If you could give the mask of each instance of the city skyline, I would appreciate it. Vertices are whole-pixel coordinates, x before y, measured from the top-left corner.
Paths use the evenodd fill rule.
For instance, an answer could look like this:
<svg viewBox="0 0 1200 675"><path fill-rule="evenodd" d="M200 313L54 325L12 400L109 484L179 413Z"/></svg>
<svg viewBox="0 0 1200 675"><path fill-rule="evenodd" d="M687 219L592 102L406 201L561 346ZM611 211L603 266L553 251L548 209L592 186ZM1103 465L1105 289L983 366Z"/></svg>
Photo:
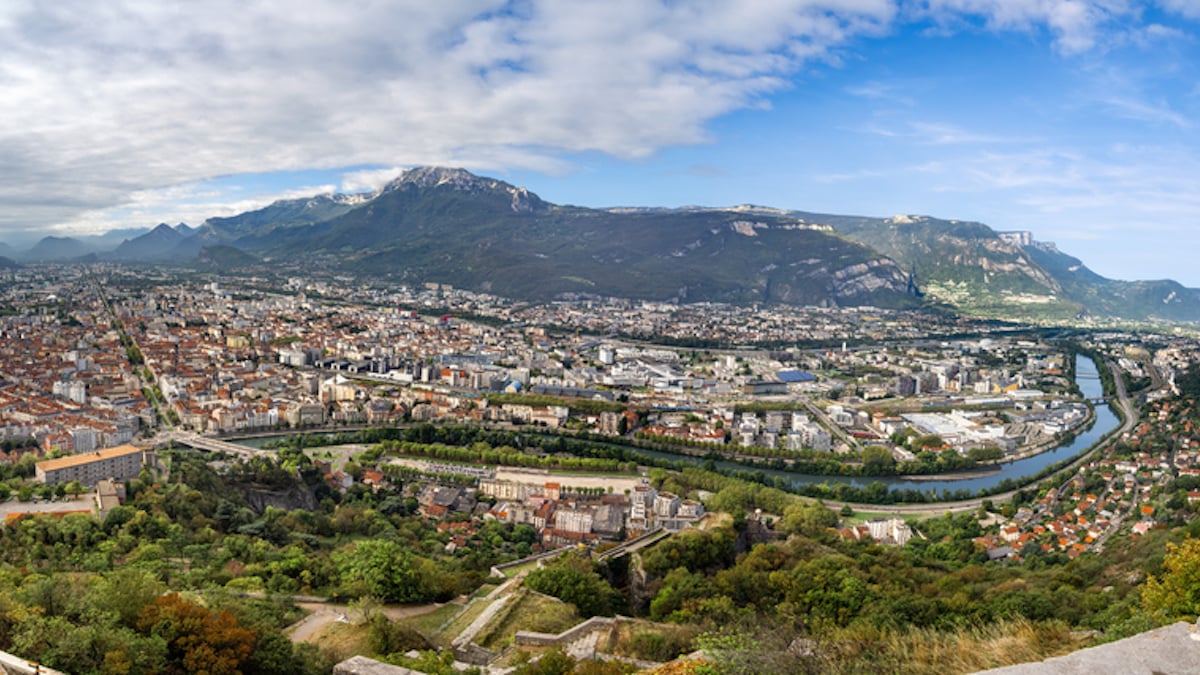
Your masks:
<svg viewBox="0 0 1200 675"><path fill-rule="evenodd" d="M473 2L439 8L390 2L350 9L330 3L236 5L175 9L124 3L9 6L0 10L0 78L8 95L0 107L0 241L12 244L35 238L231 215L289 196L374 190L404 167L427 164L459 166L526 186L549 201L599 207L757 204L818 212L882 216L909 212L986 223L998 230L1027 229L1113 278L1173 278L1194 287L1200 279L1186 255L1199 214L1195 124L1200 83L1187 66L1196 60L1199 10L1185 2L959 0L834 2L801 0L775 3L525 3Z"/></svg>

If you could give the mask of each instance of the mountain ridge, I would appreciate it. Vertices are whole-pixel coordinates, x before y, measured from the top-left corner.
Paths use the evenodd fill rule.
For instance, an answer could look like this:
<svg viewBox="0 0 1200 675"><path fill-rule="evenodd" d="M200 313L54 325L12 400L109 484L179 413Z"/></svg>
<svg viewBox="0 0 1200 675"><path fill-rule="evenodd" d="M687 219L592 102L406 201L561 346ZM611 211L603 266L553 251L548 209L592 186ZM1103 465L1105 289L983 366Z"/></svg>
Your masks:
<svg viewBox="0 0 1200 675"><path fill-rule="evenodd" d="M459 168L429 166L408 169L372 193L329 193L279 201L235 216L209 218L197 227L158 225L106 252L74 239L46 237L24 259L65 260L91 254L110 261L197 262L205 249L204 265L260 259L299 260L320 255L351 271L407 282L433 281L536 301L583 295L609 295L652 300L750 302L829 306L862 305L919 307L921 294L932 302L977 315L1060 320L1094 316L1141 320L1200 321L1200 292L1170 280L1126 281L1107 279L1053 245L1035 240L1030 232L999 232L982 223L908 214L886 218L805 212L760 205L590 208L549 203L530 190ZM228 248L251 255L243 259Z"/></svg>

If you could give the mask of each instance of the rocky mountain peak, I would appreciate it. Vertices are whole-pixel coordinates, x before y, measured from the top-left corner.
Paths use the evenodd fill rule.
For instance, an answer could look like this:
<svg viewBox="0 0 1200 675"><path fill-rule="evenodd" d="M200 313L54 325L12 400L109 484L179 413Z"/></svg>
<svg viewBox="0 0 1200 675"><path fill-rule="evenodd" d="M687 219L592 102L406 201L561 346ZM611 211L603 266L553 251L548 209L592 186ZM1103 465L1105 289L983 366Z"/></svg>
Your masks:
<svg viewBox="0 0 1200 675"><path fill-rule="evenodd" d="M379 194L407 188L430 189L447 186L455 190L471 193L500 193L511 197L511 209L518 213L528 213L540 210L545 207L545 203L536 195L524 187L515 187L500 180L478 176L462 168L431 167L425 166L406 170L398 177L383 188Z"/></svg>
<svg viewBox="0 0 1200 675"><path fill-rule="evenodd" d="M446 185L463 190L492 190L504 187L512 187L497 180L480 177L462 168L455 168L424 166L406 170L383 189L384 192L408 186L426 189Z"/></svg>

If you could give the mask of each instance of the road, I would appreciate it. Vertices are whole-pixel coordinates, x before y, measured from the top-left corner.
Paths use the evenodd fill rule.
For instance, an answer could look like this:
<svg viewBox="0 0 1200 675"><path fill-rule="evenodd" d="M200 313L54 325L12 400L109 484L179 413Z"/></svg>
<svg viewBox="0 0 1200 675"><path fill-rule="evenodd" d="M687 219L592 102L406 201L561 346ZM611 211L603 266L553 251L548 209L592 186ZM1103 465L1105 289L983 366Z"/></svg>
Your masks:
<svg viewBox="0 0 1200 675"><path fill-rule="evenodd" d="M1025 488L1018 488L1010 491L993 495L961 501L928 503L924 504L901 504L887 505L832 501L825 501L826 506L835 510L847 505L852 509L875 513L886 513L900 515L941 515L948 512L957 513L978 509L985 500L998 503L1010 500L1019 491ZM1115 364L1108 363L1112 371L1117 391L1117 402L1122 409L1124 420L1121 426L1091 450L1082 454L1069 466L1062 471L1077 469L1085 463L1098 451L1135 427L1138 421L1134 407L1129 397L1119 370Z"/></svg>
<svg viewBox="0 0 1200 675"><path fill-rule="evenodd" d="M126 357L129 361L131 370L137 382L138 388L144 392L155 412L168 431L173 431L173 426L170 417L164 410L164 402L160 401L155 392L159 387L156 375L145 362L144 356L141 363L134 363L130 351L126 351ZM140 354L140 348L129 332L123 320L112 306L99 281L89 268L87 274L113 326L118 332L122 339L122 344L127 343L135 352ZM149 380L143 378L143 371L151 376Z"/></svg>
<svg viewBox="0 0 1200 675"><path fill-rule="evenodd" d="M350 618L357 612L346 605L311 601L309 602L296 602L299 607L309 613L305 618L285 629L285 632L293 643L307 642L328 624L337 621L345 622L358 621L358 617ZM386 606L378 610L390 619L394 620L423 615L435 611L444 606L444 603L432 603L423 605L401 606Z"/></svg>
<svg viewBox="0 0 1200 675"><path fill-rule="evenodd" d="M834 435L846 443L850 450L861 452L862 447L858 440L847 433L840 426L836 424L827 416L825 412L816 405L810 400L806 398L804 402L805 407Z"/></svg>
<svg viewBox="0 0 1200 675"><path fill-rule="evenodd" d="M9 501L0 502L0 523L10 515L23 514L70 513L78 512L91 513L95 512L95 502L93 494L89 493L85 496L80 496L68 501L52 501L22 502L14 498Z"/></svg>

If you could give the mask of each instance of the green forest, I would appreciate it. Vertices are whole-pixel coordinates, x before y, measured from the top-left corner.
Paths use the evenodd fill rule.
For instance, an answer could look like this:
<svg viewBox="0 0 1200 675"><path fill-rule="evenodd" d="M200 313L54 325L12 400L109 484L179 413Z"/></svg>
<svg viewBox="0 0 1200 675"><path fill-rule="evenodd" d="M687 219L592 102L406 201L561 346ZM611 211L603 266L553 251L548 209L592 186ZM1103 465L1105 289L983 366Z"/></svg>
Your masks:
<svg viewBox="0 0 1200 675"><path fill-rule="evenodd" d="M839 515L815 501L760 483L691 466L681 470L649 469L649 479L658 489L699 498L715 513L704 529L681 532L635 555L597 562L587 555L567 554L527 574L525 588L563 600L574 617L632 615L648 626L631 636L625 651L632 658L665 662L701 647L722 657L705 672L961 672L1047 656L1132 634L1200 612L1194 581L1200 573L1200 520L1185 516L1140 538L1115 540L1102 554L1073 558L1031 550L1022 564L993 563L971 540L982 532L974 511L920 521L919 536L902 549L846 539L838 534ZM0 530L0 648L70 673L327 673L344 652L289 640L281 630L304 616L294 596L314 596L363 605L441 603L487 591L491 567L540 550L533 527L475 520L464 545L451 547L452 532L420 516L412 488L430 479L415 472L392 472L392 486L375 491L357 484L343 494L330 488L300 442L281 447L274 458L222 462L218 472L200 452L168 451L169 479L161 480L146 472L128 484L128 500L101 519L82 514L17 518ZM598 457L595 445L537 436L539 453L485 442L519 440L486 432L410 430L355 457L361 468L395 453L478 462L500 457L558 457L553 466L577 466L566 461L576 443L596 469L623 468L624 456ZM377 658L442 672L438 624L396 623L373 615L368 652ZM621 672L619 667L555 657L522 666L522 672ZM255 495L296 503L263 507ZM416 662L401 655L411 648L426 649Z"/></svg>

